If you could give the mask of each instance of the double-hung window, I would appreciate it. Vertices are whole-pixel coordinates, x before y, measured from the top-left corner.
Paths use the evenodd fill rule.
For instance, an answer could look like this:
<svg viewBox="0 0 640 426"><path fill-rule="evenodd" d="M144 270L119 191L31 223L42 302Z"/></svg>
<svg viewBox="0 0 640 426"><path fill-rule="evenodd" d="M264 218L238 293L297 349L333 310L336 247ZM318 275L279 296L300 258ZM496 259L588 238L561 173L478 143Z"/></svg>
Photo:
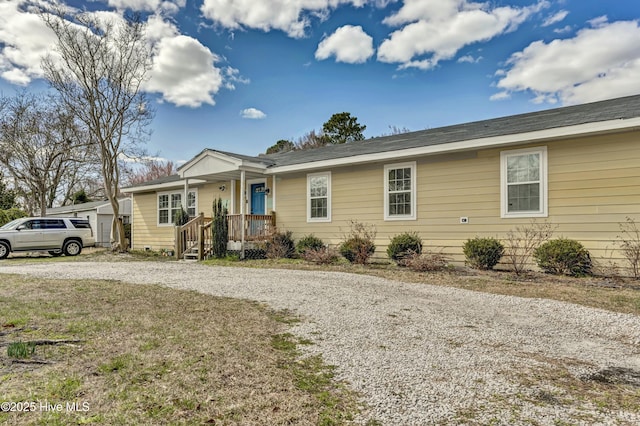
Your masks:
<svg viewBox="0 0 640 426"><path fill-rule="evenodd" d="M163 193L158 195L158 225L170 225L174 224L179 213L183 206L183 202L184 192L175 192L171 193ZM197 203L197 195L196 191L189 191L187 194L187 200L185 208L190 217L194 217L196 215Z"/></svg>
<svg viewBox="0 0 640 426"><path fill-rule="evenodd" d="M384 220L416 220L416 162L387 165L384 168L384 183L385 193Z"/></svg>
<svg viewBox="0 0 640 426"><path fill-rule="evenodd" d="M196 205L197 199L196 192L194 191L189 191L187 195L187 199L186 208L189 217L195 217L196 215Z"/></svg>
<svg viewBox="0 0 640 426"><path fill-rule="evenodd" d="M323 173L315 173L307 175L307 222L331 222L331 172L325 172Z"/></svg>
<svg viewBox="0 0 640 426"><path fill-rule="evenodd" d="M547 150L545 146L535 148L501 152L501 193L502 217L546 217L548 213L547 200L548 196L547 185Z"/></svg>

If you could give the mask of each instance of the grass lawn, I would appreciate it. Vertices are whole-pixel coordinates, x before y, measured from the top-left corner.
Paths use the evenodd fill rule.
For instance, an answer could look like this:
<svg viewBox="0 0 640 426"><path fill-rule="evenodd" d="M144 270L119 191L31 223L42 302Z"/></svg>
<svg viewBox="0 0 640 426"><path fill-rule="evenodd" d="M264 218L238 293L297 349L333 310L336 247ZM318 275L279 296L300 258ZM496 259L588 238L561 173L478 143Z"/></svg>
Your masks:
<svg viewBox="0 0 640 426"><path fill-rule="evenodd" d="M302 344L286 331L296 319L285 314L273 312L255 303L148 285L131 285L118 282L48 280L3 274L0 283L0 402L35 402L35 410L28 412L0 412L0 423L61 425L76 424L238 424L246 425L285 424L344 424L359 410L355 395L333 380L332 369L317 358L298 359L297 346ZM16 355L17 342L22 342L35 351ZM26 342L39 341L34 347Z"/></svg>

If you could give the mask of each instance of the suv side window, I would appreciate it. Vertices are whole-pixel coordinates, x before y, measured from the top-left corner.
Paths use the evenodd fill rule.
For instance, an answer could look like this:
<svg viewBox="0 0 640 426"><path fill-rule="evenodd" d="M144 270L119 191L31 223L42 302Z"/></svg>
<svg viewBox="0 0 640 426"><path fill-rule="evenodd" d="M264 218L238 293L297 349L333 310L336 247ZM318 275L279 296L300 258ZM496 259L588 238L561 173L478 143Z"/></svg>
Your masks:
<svg viewBox="0 0 640 426"><path fill-rule="evenodd" d="M33 220L27 221L22 225L24 228L25 229L30 229L34 230L38 229L42 229L41 222L42 221L35 219L37 220Z"/></svg>
<svg viewBox="0 0 640 426"><path fill-rule="evenodd" d="M62 219L44 219L43 221L42 219L43 225L43 229L66 229L66 225Z"/></svg>
<svg viewBox="0 0 640 426"><path fill-rule="evenodd" d="M80 229L92 229L88 220L76 219L71 219L71 222L75 228Z"/></svg>

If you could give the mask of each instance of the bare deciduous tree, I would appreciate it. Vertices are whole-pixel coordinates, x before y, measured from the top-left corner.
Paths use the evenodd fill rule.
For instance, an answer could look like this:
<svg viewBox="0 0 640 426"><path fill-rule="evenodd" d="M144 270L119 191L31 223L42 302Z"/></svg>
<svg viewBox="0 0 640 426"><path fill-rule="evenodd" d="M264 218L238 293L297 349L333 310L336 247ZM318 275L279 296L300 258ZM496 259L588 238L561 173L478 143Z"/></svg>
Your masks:
<svg viewBox="0 0 640 426"><path fill-rule="evenodd" d="M85 126L89 135L89 143L97 148L101 161L101 169L106 195L114 211L111 235L112 249L122 251L126 250L123 225L119 218L118 195L120 191L121 174L118 160L123 155L134 155L130 152L147 136L146 129L154 113L148 108L145 94L141 88L147 79L151 64L151 50L144 35L144 25L139 18L106 18L102 15L84 13L68 16L61 11L55 14L41 13L43 20L57 37L56 52L58 56L49 55L43 62L45 76L53 88L58 92L64 103Z"/></svg>
<svg viewBox="0 0 640 426"><path fill-rule="evenodd" d="M551 238L557 226L547 222L538 222L533 218L528 225L520 225L508 231L506 239L507 243L505 247L504 257L511 266L516 275L520 275L526 268L536 248Z"/></svg>
<svg viewBox="0 0 640 426"><path fill-rule="evenodd" d="M173 175L177 173L177 169L172 161L166 161L155 159L143 159L136 165L125 168L125 179L128 185L132 186L164 177Z"/></svg>
<svg viewBox="0 0 640 426"><path fill-rule="evenodd" d="M304 150L313 149L321 147L326 146L330 143L328 138L321 132L317 133L314 129L299 138L295 145L294 150Z"/></svg>
<svg viewBox="0 0 640 426"><path fill-rule="evenodd" d="M24 92L2 102L4 110L0 120L0 163L13 177L17 185L16 191L25 200L25 206L32 214L38 210L42 216L46 215L46 209L52 207L55 200L63 194L65 187L72 185L71 178L80 173L90 159L90 155L85 143L84 134L70 113L59 107L51 96L41 95L31 95Z"/></svg>

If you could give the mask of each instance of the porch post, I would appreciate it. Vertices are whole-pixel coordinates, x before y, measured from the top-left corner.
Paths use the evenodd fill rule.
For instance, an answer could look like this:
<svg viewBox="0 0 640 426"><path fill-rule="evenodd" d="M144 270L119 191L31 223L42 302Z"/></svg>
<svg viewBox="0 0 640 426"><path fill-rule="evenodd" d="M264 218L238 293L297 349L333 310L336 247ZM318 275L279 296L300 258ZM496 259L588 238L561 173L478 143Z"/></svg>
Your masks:
<svg viewBox="0 0 640 426"><path fill-rule="evenodd" d="M181 208L185 209L186 211L188 196L189 183L189 179L185 177L184 193L181 204Z"/></svg>
<svg viewBox="0 0 640 426"><path fill-rule="evenodd" d="M272 211L276 212L276 174L272 175L272 188L271 192L272 196Z"/></svg>
<svg viewBox="0 0 640 426"><path fill-rule="evenodd" d="M236 214L236 204L235 200L236 190L236 180L231 178L230 183L230 194L231 192L230 199L229 214Z"/></svg>
<svg viewBox="0 0 640 426"><path fill-rule="evenodd" d="M240 192L241 198L240 202L241 216L241 259L245 259L245 234L246 202L246 177L245 170L241 170L241 188Z"/></svg>

